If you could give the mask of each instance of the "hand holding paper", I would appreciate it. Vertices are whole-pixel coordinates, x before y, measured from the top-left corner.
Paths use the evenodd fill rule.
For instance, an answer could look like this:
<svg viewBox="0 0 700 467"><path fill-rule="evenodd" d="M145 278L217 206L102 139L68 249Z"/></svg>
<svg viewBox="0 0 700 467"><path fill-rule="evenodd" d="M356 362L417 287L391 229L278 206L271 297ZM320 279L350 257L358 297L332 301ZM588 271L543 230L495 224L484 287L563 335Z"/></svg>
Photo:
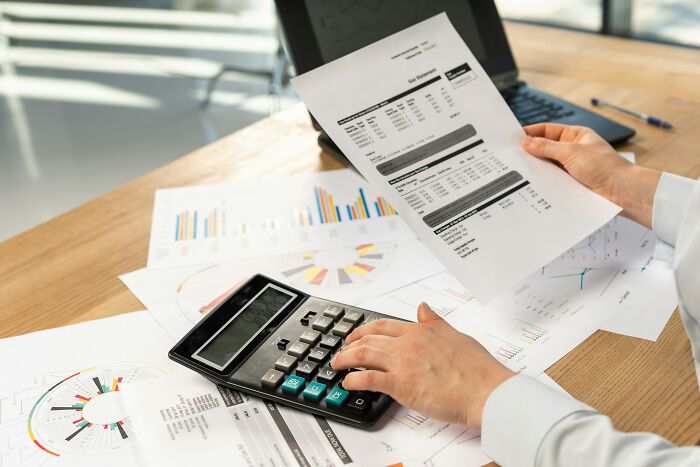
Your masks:
<svg viewBox="0 0 700 467"><path fill-rule="evenodd" d="M382 193L419 237L453 274L482 301L489 301L606 222L619 211L618 207L582 186L552 164L529 156L520 146L524 133L499 93L445 15L441 14L294 79L293 85L314 116L367 180Z"/></svg>

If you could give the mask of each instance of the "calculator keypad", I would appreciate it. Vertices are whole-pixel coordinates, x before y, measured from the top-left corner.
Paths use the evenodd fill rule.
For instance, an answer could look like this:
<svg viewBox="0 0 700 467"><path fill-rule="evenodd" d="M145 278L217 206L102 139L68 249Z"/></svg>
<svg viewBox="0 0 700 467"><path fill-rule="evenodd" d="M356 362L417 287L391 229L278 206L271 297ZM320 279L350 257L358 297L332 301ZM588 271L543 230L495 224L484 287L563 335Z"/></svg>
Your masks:
<svg viewBox="0 0 700 467"><path fill-rule="evenodd" d="M343 321L352 322L350 323L357 324L364 319L364 313L360 311L356 310L352 310L347 312L343 318Z"/></svg>
<svg viewBox="0 0 700 467"><path fill-rule="evenodd" d="M297 336L286 334L284 336L288 342L281 350L278 358L260 381L263 387L273 391L281 391L289 396L303 399L308 404L325 404L326 408L334 411L346 409L359 414L368 412L380 394L358 391L350 391L343 388L343 378L349 371L336 371L331 367L329 362L332 357L344 344L344 340L354 328L365 322L373 321L378 318L371 313L366 317L363 311L337 305L330 305L325 308L316 308L317 311L305 309L302 316L302 326Z"/></svg>
<svg viewBox="0 0 700 467"><path fill-rule="evenodd" d="M281 384L284 379L285 375L281 371L270 369L265 374L261 379L261 384L265 387L272 389L274 389Z"/></svg>
<svg viewBox="0 0 700 467"><path fill-rule="evenodd" d="M302 377L294 375L289 375L285 381L282 385L283 392L294 395L297 395L303 387L306 380Z"/></svg>
<svg viewBox="0 0 700 467"><path fill-rule="evenodd" d="M324 333L328 332L334 324L334 320L332 318L325 316L318 316L312 323L312 328L315 330L320 331Z"/></svg>
<svg viewBox="0 0 700 467"><path fill-rule="evenodd" d="M308 353L310 347L309 344L298 341L290 346L287 353L301 359Z"/></svg>
<svg viewBox="0 0 700 467"><path fill-rule="evenodd" d="M319 331L311 330L305 330L299 338L300 341L308 344L312 346L316 344L321 338L321 334Z"/></svg>
<svg viewBox="0 0 700 467"><path fill-rule="evenodd" d="M327 348L333 350L337 348L343 339L339 336L329 335L324 336L319 345L322 347Z"/></svg>
<svg viewBox="0 0 700 467"><path fill-rule="evenodd" d="M344 338L350 333L353 328L354 324L350 322L345 321L341 321L335 325L332 331L333 334Z"/></svg>
<svg viewBox="0 0 700 467"><path fill-rule="evenodd" d="M330 350L318 347L311 350L308 357L310 361L311 360L317 362L323 362L327 358L330 353Z"/></svg>
<svg viewBox="0 0 700 467"><path fill-rule="evenodd" d="M305 378L310 379L312 378L314 373L318 367L318 363L307 360L303 360L305 361L300 362L296 370L296 374Z"/></svg>
<svg viewBox="0 0 700 467"><path fill-rule="evenodd" d="M328 366L323 368L319 372L317 376L317 380L325 384L330 385L335 379L338 375L337 371Z"/></svg>
<svg viewBox="0 0 700 467"><path fill-rule="evenodd" d="M284 373L290 373L293 368L297 363L297 359L295 356L284 354L275 362L275 369Z"/></svg>
<svg viewBox="0 0 700 467"><path fill-rule="evenodd" d="M342 317L345 312L345 310L343 307L335 305L331 305L323 312L324 316L330 317L331 318L335 321Z"/></svg>

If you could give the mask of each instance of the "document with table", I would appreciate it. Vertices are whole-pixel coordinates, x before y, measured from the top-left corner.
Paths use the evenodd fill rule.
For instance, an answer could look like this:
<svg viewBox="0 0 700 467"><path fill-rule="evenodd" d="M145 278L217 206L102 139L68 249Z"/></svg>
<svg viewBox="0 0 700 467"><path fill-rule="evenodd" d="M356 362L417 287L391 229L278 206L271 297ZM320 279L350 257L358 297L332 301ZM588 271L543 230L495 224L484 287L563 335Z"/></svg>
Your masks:
<svg viewBox="0 0 700 467"><path fill-rule="evenodd" d="M443 13L296 79L293 83L317 119L366 178L366 182L349 169L290 177L161 190L155 194L148 266L119 277L148 310L1 340L3 354L24 355L22 362L6 358L0 364L0 389L0 465L89 465L98 460L105 465L405 465L481 465L489 460L480 451L480 432L433 419L395 403L371 431L355 428L222 387L167 360L167 350L254 274L263 273L307 293L412 321L422 300L458 330L470 334L506 366L554 385L543 371L600 328L655 341L677 303L671 267L660 256L653 232L616 214L619 208L585 189L553 165L525 154L518 146L523 132L489 79Z"/></svg>
<svg viewBox="0 0 700 467"><path fill-rule="evenodd" d="M314 116L361 173L396 209L417 235L457 278L481 300L488 302L611 219L621 209L582 186L553 165L527 155L520 147L523 130L495 87L445 15L441 14L293 79L293 86Z"/></svg>

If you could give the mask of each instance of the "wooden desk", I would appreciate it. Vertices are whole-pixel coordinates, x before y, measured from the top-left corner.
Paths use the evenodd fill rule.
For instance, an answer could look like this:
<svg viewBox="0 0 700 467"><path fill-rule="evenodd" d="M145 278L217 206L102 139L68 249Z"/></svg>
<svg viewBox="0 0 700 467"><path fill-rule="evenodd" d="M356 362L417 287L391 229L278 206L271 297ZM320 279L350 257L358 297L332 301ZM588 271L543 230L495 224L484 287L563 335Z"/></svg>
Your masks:
<svg viewBox="0 0 700 467"><path fill-rule="evenodd" d="M33 229L0 244L0 338L141 309L141 305L116 276L146 265L153 193L158 188L277 176L294 173L341 168L341 164L318 148L307 117L300 105L231 135ZM663 131L614 114L608 115L636 128L639 136L621 150L636 151L639 164L694 177L700 176L700 152L697 145L700 117L700 52L691 50L510 23L507 30L525 81L584 105L594 96L622 103L672 121L676 126L673 131ZM611 416L619 429L656 432L679 444L696 444L700 439L700 399L687 338L677 311L656 343L599 331L547 371L551 376L576 397Z"/></svg>

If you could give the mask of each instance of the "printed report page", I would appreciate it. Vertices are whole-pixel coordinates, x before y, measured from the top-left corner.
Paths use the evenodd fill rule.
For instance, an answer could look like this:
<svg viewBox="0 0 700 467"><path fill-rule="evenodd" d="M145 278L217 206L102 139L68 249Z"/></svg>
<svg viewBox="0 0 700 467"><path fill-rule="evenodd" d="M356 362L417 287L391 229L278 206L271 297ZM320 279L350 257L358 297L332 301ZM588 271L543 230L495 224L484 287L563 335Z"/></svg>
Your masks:
<svg viewBox="0 0 700 467"><path fill-rule="evenodd" d="M520 146L524 132L498 91L450 22L447 15L443 13L293 79L294 87L315 118L373 187L381 192L418 236L457 278L482 302L488 302L610 220L621 209L585 188L553 164L528 155Z"/></svg>

